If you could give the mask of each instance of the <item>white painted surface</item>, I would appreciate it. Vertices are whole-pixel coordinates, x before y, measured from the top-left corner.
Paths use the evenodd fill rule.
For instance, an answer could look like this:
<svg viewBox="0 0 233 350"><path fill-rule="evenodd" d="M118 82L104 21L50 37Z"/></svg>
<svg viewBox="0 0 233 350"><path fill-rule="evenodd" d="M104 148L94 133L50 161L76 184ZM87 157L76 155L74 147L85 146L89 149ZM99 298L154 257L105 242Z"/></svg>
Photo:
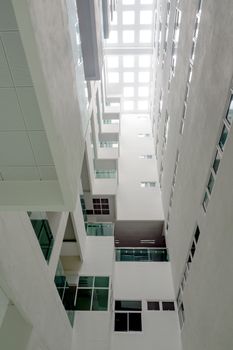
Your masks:
<svg viewBox="0 0 233 350"><path fill-rule="evenodd" d="M9 301L7 297L4 293L0 287L0 327L1 329L1 325L4 319L7 309Z"/></svg>
<svg viewBox="0 0 233 350"><path fill-rule="evenodd" d="M171 271L171 267L169 262L152 262L154 263L146 262L116 262L115 265L114 292L114 299L125 299L131 300L136 298L140 300L142 299L175 300Z"/></svg>

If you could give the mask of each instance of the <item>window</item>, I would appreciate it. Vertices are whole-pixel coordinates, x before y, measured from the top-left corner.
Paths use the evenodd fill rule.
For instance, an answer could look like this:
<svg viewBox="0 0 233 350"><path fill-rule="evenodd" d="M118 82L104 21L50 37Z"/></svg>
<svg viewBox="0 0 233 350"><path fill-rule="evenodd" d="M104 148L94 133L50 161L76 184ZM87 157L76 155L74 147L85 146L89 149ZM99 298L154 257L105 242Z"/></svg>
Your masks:
<svg viewBox="0 0 233 350"><path fill-rule="evenodd" d="M123 43L133 43L134 41L134 31L132 30L124 30L123 33Z"/></svg>
<svg viewBox="0 0 233 350"><path fill-rule="evenodd" d="M133 97L134 95L134 87L124 87L123 93L124 95L124 97Z"/></svg>
<svg viewBox="0 0 233 350"><path fill-rule="evenodd" d="M140 43L150 43L152 39L152 31L150 30L140 30L139 33L139 39Z"/></svg>
<svg viewBox="0 0 233 350"><path fill-rule="evenodd" d="M124 71L123 76L124 83L133 83L134 81L134 72L125 72Z"/></svg>
<svg viewBox="0 0 233 350"><path fill-rule="evenodd" d="M132 100L125 100L124 103L124 110L127 111L132 111L134 108L134 101Z"/></svg>
<svg viewBox="0 0 233 350"><path fill-rule="evenodd" d="M140 155L139 158L142 159L152 159L153 156L151 154L149 155Z"/></svg>
<svg viewBox="0 0 233 350"><path fill-rule="evenodd" d="M119 73L117 72L108 72L108 82L111 83L119 83Z"/></svg>
<svg viewBox="0 0 233 350"><path fill-rule="evenodd" d="M109 36L108 40L107 38L107 43L110 44L116 44L118 41L118 32L114 30L111 30Z"/></svg>
<svg viewBox="0 0 233 350"><path fill-rule="evenodd" d="M213 164L213 169L215 173L216 174L218 170L219 165L221 158L219 150L218 152L217 150Z"/></svg>
<svg viewBox="0 0 233 350"><path fill-rule="evenodd" d="M142 308L141 301L120 301L116 300L115 303L115 314L114 331L119 332L135 332L142 331L142 327L141 312Z"/></svg>
<svg viewBox="0 0 233 350"><path fill-rule="evenodd" d="M147 304L147 310L152 311L152 310L154 311L158 311L160 310L160 306L159 301L148 301Z"/></svg>
<svg viewBox="0 0 233 350"><path fill-rule="evenodd" d="M149 95L149 89L148 87L140 86L142 87L138 87L138 96L141 97L148 97Z"/></svg>
<svg viewBox="0 0 233 350"><path fill-rule="evenodd" d="M122 21L123 25L130 25L134 24L135 20L135 12L133 11L123 11L123 16Z"/></svg>
<svg viewBox="0 0 233 350"><path fill-rule="evenodd" d="M222 131L219 142L219 145L222 151L223 151L224 145L225 145L228 134L228 131L225 125L224 124Z"/></svg>
<svg viewBox="0 0 233 350"><path fill-rule="evenodd" d="M174 302L167 301L163 301L165 302L162 302L162 309L165 311L174 311L175 309L175 307Z"/></svg>
<svg viewBox="0 0 233 350"><path fill-rule="evenodd" d="M148 100L139 100L137 104L137 106L140 111L147 110L148 110L149 105Z"/></svg>
<svg viewBox="0 0 233 350"><path fill-rule="evenodd" d="M150 187L155 187L156 186L156 182L152 182L146 181L148 182L140 182L140 186L143 188Z"/></svg>
<svg viewBox="0 0 233 350"><path fill-rule="evenodd" d="M125 55L124 57L123 55L123 64L124 68L130 68L134 67L134 60L135 62L134 56L129 55Z"/></svg>
<svg viewBox="0 0 233 350"><path fill-rule="evenodd" d="M233 96L232 94L229 106L226 117L226 119L230 126L232 124L233 118Z"/></svg>
<svg viewBox="0 0 233 350"><path fill-rule="evenodd" d="M209 198L207 192L205 192L204 198L202 204L205 211L207 210L207 207L209 202Z"/></svg>
<svg viewBox="0 0 233 350"><path fill-rule="evenodd" d="M211 172L209 179L207 187L208 189L210 194L211 194L214 184L214 178Z"/></svg>
<svg viewBox="0 0 233 350"><path fill-rule="evenodd" d="M141 72L139 72L138 75L138 81L142 83L148 83L150 80L150 76L149 72L145 71Z"/></svg>
<svg viewBox="0 0 233 350"><path fill-rule="evenodd" d="M136 0L122 0L122 4L125 5L134 5L135 1Z"/></svg>
<svg viewBox="0 0 233 350"><path fill-rule="evenodd" d="M76 310L89 311L107 311L108 309L109 282L109 277L105 276L80 276L79 281L78 287L77 296L75 307Z"/></svg>
<svg viewBox="0 0 233 350"><path fill-rule="evenodd" d="M198 226L197 225L196 230L194 236L196 244L197 244L197 243L199 239L200 234L200 230Z"/></svg>
<svg viewBox="0 0 233 350"><path fill-rule="evenodd" d="M150 67L151 63L151 56L149 55L140 55L139 58L139 67L142 68L146 68Z"/></svg>
<svg viewBox="0 0 233 350"><path fill-rule="evenodd" d="M114 55L111 55L107 56L107 62L108 68L118 68L119 66L119 57Z"/></svg>
<svg viewBox="0 0 233 350"><path fill-rule="evenodd" d="M194 257L196 246L195 248L195 244L193 241L191 248L190 252L191 250L191 254L192 258Z"/></svg>
<svg viewBox="0 0 233 350"><path fill-rule="evenodd" d="M151 136L150 135L149 133L142 134L144 133L139 133L138 136L138 137L142 138Z"/></svg>
<svg viewBox="0 0 233 350"><path fill-rule="evenodd" d="M184 312L184 306L182 301L178 307L178 314L180 326L180 329L182 329L185 319Z"/></svg>
<svg viewBox="0 0 233 350"><path fill-rule="evenodd" d="M110 213L109 206L109 202L108 198L94 198L92 199L94 211L93 212L94 215L109 215Z"/></svg>
<svg viewBox="0 0 233 350"><path fill-rule="evenodd" d="M146 11L140 11L140 24L151 24L152 22L152 11L148 11L148 10Z"/></svg>

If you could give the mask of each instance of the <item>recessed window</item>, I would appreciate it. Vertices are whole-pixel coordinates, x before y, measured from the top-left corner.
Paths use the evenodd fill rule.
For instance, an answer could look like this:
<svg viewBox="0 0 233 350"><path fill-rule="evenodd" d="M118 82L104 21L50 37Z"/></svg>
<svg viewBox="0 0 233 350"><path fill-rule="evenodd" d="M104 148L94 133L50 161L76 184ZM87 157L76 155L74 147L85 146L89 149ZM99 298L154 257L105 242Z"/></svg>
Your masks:
<svg viewBox="0 0 233 350"><path fill-rule="evenodd" d="M149 95L149 88L146 86L140 86L142 87L138 87L138 96L141 97L148 97Z"/></svg>
<svg viewBox="0 0 233 350"><path fill-rule="evenodd" d="M140 155L139 158L142 159L151 159L154 157L150 154L146 155Z"/></svg>
<svg viewBox="0 0 233 350"><path fill-rule="evenodd" d="M209 201L209 197L206 191L204 197L202 204L205 211L207 210L207 208Z"/></svg>
<svg viewBox="0 0 233 350"><path fill-rule="evenodd" d="M134 31L132 30L124 30L123 33L123 38L122 36L123 43L134 43Z"/></svg>
<svg viewBox="0 0 233 350"><path fill-rule="evenodd" d="M135 23L135 12L133 11L123 11L123 15L122 20L123 25L131 25Z"/></svg>
<svg viewBox="0 0 233 350"><path fill-rule="evenodd" d="M192 258L194 257L195 251L196 249L195 244L193 241L191 248L191 250L190 250Z"/></svg>
<svg viewBox="0 0 233 350"><path fill-rule="evenodd" d="M109 36L108 40L107 38L107 43L110 44L114 44L118 42L118 32L114 30L111 30Z"/></svg>
<svg viewBox="0 0 233 350"><path fill-rule="evenodd" d="M150 76L149 72L145 71L141 72L139 72L138 75L138 81L141 83L148 83L150 80Z"/></svg>
<svg viewBox="0 0 233 350"><path fill-rule="evenodd" d="M118 68L119 66L119 57L115 55L111 55L107 56L107 64L108 68Z"/></svg>
<svg viewBox="0 0 233 350"><path fill-rule="evenodd" d="M139 133L138 136L140 138L148 137L151 135L148 133Z"/></svg>
<svg viewBox="0 0 233 350"><path fill-rule="evenodd" d="M209 191L210 195L211 194L214 184L214 178L212 173L211 172L209 179L207 187Z"/></svg>
<svg viewBox="0 0 233 350"><path fill-rule="evenodd" d="M124 103L124 110L127 111L132 111L134 108L134 101L132 100L125 100Z"/></svg>
<svg viewBox="0 0 233 350"><path fill-rule="evenodd" d="M152 31L150 30L140 30L139 33L139 39L140 43L150 43L152 39Z"/></svg>
<svg viewBox="0 0 233 350"><path fill-rule="evenodd" d="M137 106L140 111L144 110L148 110L149 104L147 100L139 100L137 104Z"/></svg>
<svg viewBox="0 0 233 350"><path fill-rule="evenodd" d="M143 188L150 187L155 187L156 186L156 182L152 182L148 181L146 182L140 182L140 186Z"/></svg>
<svg viewBox="0 0 233 350"><path fill-rule="evenodd" d="M134 72L124 72L123 75L123 79L124 83L133 83L134 81Z"/></svg>
<svg viewBox="0 0 233 350"><path fill-rule="evenodd" d="M140 24L151 24L152 22L152 11L140 11Z"/></svg>
<svg viewBox="0 0 233 350"><path fill-rule="evenodd" d="M218 152L217 150L213 164L213 169L215 173L216 174L218 170L221 158L219 150Z"/></svg>
<svg viewBox="0 0 233 350"><path fill-rule="evenodd" d="M139 58L139 67L142 68L146 68L150 67L151 63L151 56L149 55L140 55Z"/></svg>
<svg viewBox="0 0 233 350"><path fill-rule="evenodd" d="M133 332L142 331L142 327L141 312L142 308L141 301L120 301L116 300L115 303L115 315L114 330L118 332Z"/></svg>
<svg viewBox="0 0 233 350"><path fill-rule="evenodd" d="M117 72L108 72L108 82L111 83L119 83L119 73Z"/></svg>
<svg viewBox="0 0 233 350"><path fill-rule="evenodd" d="M228 110L226 117L226 119L231 126L233 119L233 94L231 97L231 100Z"/></svg>
<svg viewBox="0 0 233 350"><path fill-rule="evenodd" d="M148 301L147 304L147 310L154 311L159 311L160 309L160 305L158 301Z"/></svg>
<svg viewBox="0 0 233 350"><path fill-rule="evenodd" d="M123 92L124 97L134 97L134 87L124 87Z"/></svg>
<svg viewBox="0 0 233 350"><path fill-rule="evenodd" d="M196 244L198 242L200 234L200 230L198 226L197 225L196 230L194 236Z"/></svg>
<svg viewBox="0 0 233 350"><path fill-rule="evenodd" d="M175 309L175 307L174 302L162 302L162 309L165 311L174 311Z"/></svg>
<svg viewBox="0 0 233 350"><path fill-rule="evenodd" d="M228 134L228 131L225 125L224 124L222 131L219 142L219 147L220 145L221 150L223 150L224 146L225 145Z"/></svg>
<svg viewBox="0 0 233 350"><path fill-rule="evenodd" d="M124 68L130 68L134 67L135 60L134 56L130 55L126 55L124 56L123 57L123 64Z"/></svg>

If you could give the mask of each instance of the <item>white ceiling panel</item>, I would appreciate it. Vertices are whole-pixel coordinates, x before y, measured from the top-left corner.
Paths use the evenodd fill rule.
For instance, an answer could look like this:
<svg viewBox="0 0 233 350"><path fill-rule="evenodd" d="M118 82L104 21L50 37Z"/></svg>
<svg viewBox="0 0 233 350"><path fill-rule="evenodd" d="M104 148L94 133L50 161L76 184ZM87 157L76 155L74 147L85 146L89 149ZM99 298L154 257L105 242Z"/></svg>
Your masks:
<svg viewBox="0 0 233 350"><path fill-rule="evenodd" d="M18 181L22 180L26 181L35 180L40 180L39 172L38 171L37 167L0 167L0 171L2 180L13 181Z"/></svg>
<svg viewBox="0 0 233 350"><path fill-rule="evenodd" d="M57 178L56 171L54 166L40 166L39 168L40 176L41 180L56 180Z"/></svg>
<svg viewBox="0 0 233 350"><path fill-rule="evenodd" d="M20 36L18 32L2 32L1 35L2 40L5 51L10 68L13 79L16 86L32 86L32 82L25 55Z"/></svg>
<svg viewBox="0 0 233 350"><path fill-rule="evenodd" d="M0 131L5 131L10 130L14 131L19 130L25 130L25 125L22 116L20 108L14 88L1 88L0 91L0 104L1 108L0 121Z"/></svg>
<svg viewBox="0 0 233 350"><path fill-rule="evenodd" d="M24 120L26 124L27 130L44 130L44 129L39 108L36 97L35 92L33 87L17 87L16 89L24 119Z"/></svg>
<svg viewBox="0 0 233 350"><path fill-rule="evenodd" d="M0 0L0 31L6 31L13 30L17 30L17 25L15 17L13 8L11 2L11 0Z"/></svg>
<svg viewBox="0 0 233 350"><path fill-rule="evenodd" d="M3 46L1 39L1 35L0 38L0 87L11 87L13 86L13 82L11 77L6 58L4 51Z"/></svg>
<svg viewBox="0 0 233 350"><path fill-rule="evenodd" d="M53 161L48 143L47 138L47 137L44 131L30 131L29 134L30 139L35 157L38 166L39 165L53 165Z"/></svg>
<svg viewBox="0 0 233 350"><path fill-rule="evenodd" d="M23 131L0 131L0 165L11 166L36 166L34 159L33 153L30 144L27 134Z"/></svg>

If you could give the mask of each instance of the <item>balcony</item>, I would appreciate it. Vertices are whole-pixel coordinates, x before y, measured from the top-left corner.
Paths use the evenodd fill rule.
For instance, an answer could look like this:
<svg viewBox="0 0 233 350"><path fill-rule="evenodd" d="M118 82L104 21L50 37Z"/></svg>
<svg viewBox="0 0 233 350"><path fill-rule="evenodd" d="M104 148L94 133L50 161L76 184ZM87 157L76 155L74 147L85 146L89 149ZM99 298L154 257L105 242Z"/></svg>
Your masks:
<svg viewBox="0 0 233 350"><path fill-rule="evenodd" d="M155 248L157 249L151 248L147 248L143 249L137 248L139 249L133 248L121 248L123 249L117 248L116 251L115 259L116 261L129 262L165 262L169 261L169 259L167 251L165 248Z"/></svg>
<svg viewBox="0 0 233 350"><path fill-rule="evenodd" d="M113 236L114 232L114 225L111 223L87 223L85 224L87 235L90 236Z"/></svg>

